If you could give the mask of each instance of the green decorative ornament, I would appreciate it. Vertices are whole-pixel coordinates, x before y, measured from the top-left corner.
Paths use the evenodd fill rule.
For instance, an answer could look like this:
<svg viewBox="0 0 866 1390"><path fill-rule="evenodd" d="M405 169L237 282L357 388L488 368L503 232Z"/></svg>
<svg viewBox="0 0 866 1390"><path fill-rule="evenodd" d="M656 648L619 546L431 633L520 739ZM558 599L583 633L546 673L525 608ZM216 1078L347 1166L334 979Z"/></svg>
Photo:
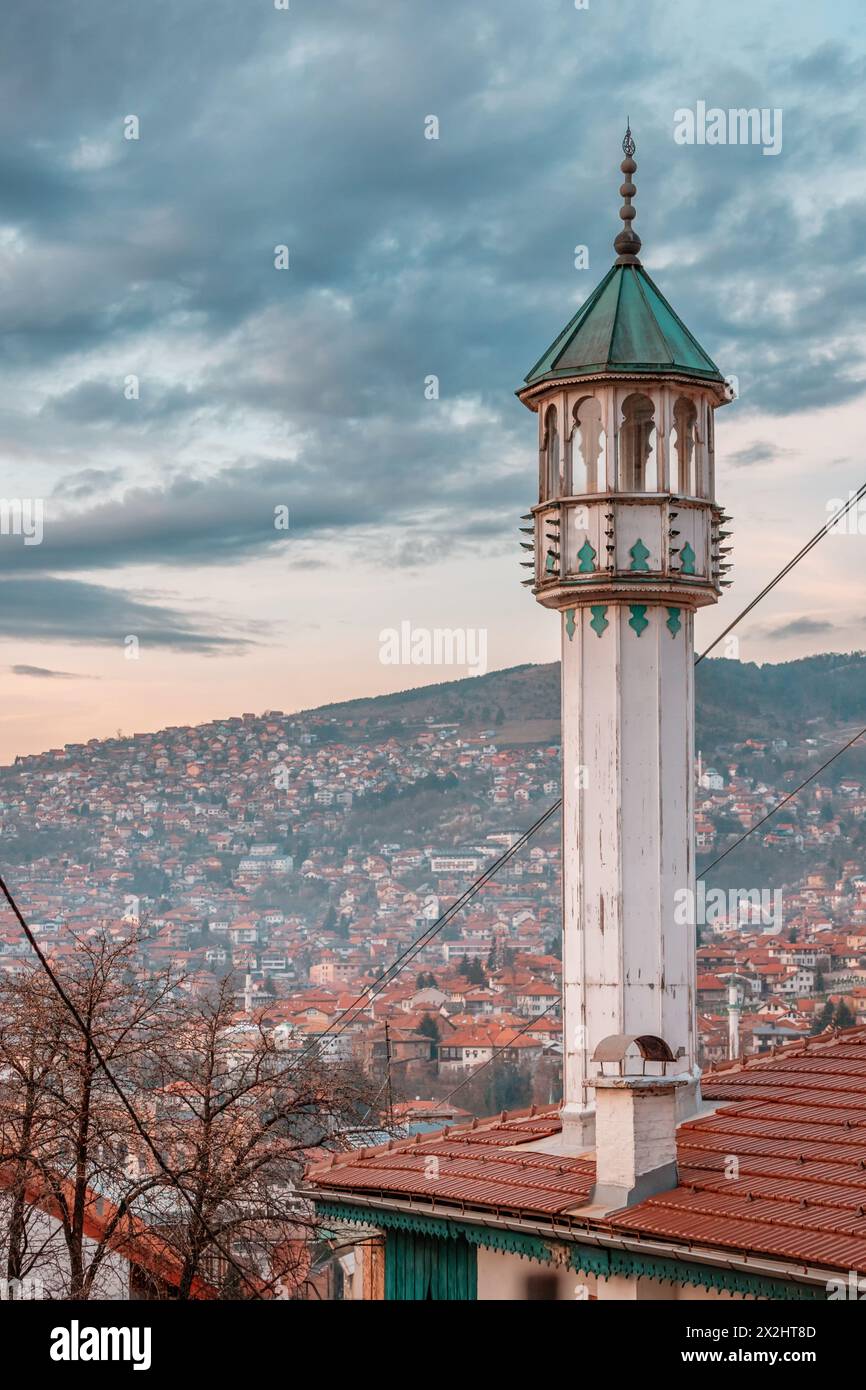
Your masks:
<svg viewBox="0 0 866 1390"><path fill-rule="evenodd" d="M650 553L640 537L630 549L629 553L632 558L630 569L633 571L647 572L649 568L647 561Z"/></svg>
<svg viewBox="0 0 866 1390"><path fill-rule="evenodd" d="M591 612L592 616L590 625L600 638L609 625L606 617L606 605L591 605Z"/></svg>
<svg viewBox="0 0 866 1390"><path fill-rule="evenodd" d="M579 562L578 573L590 573L594 572L597 553L587 538L577 553Z"/></svg>
<svg viewBox="0 0 866 1390"><path fill-rule="evenodd" d="M638 637L640 636L649 624L649 620L645 617L647 605L638 604L630 606L631 617L629 621L629 625L636 633Z"/></svg>

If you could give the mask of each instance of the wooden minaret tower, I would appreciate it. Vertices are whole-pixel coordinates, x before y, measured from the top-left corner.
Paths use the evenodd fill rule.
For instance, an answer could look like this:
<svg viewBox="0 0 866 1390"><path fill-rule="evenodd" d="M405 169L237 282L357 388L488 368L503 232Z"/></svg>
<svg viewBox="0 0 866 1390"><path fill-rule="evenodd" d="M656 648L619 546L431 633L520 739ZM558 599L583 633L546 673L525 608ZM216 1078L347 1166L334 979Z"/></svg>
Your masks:
<svg viewBox="0 0 866 1390"><path fill-rule="evenodd" d="M560 614L562 648L564 1068L563 1146L572 1152L593 1142L593 1049L610 1034L654 1035L665 1039L693 1084L679 1087L684 1115L700 1102L695 1026L693 621L696 608L718 601L727 568L725 518L714 497L713 410L730 398L722 375L660 293L638 260L641 242L634 230L635 146L629 129L623 142L621 229L615 240L616 262L525 380L518 396L538 417L540 495L524 526L535 598Z"/></svg>

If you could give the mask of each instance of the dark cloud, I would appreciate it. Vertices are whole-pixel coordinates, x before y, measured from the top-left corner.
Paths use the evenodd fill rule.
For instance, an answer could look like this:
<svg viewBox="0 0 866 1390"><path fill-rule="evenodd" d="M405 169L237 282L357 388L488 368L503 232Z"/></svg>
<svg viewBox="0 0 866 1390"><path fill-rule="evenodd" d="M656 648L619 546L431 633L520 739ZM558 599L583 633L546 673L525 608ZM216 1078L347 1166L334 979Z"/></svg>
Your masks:
<svg viewBox="0 0 866 1390"><path fill-rule="evenodd" d="M765 440L761 440L732 453L725 453L725 463L734 467L746 467L763 463L771 463L792 457L796 451Z"/></svg>
<svg viewBox="0 0 866 1390"><path fill-rule="evenodd" d="M741 467L769 461L779 456L781 451L771 444L766 442L757 442L752 445L730 454L726 454L726 462L735 467Z"/></svg>
<svg viewBox="0 0 866 1390"><path fill-rule="evenodd" d="M64 500L81 501L86 500L108 489L123 478L123 472L120 468L98 469L92 468L77 471L72 474L60 478L53 488L52 496Z"/></svg>
<svg viewBox="0 0 866 1390"><path fill-rule="evenodd" d="M42 679L66 680L99 679L95 677L24 664L15 664L8 668L12 674Z"/></svg>
<svg viewBox="0 0 866 1390"><path fill-rule="evenodd" d="M216 624L198 625L185 615L161 605L143 602L123 591L96 584L47 576L0 579L0 637L30 640L51 639L116 647L120 656L131 646L126 639L137 637L142 652L151 646L205 654L241 652L249 645L248 640L218 630Z"/></svg>
<svg viewBox="0 0 866 1390"><path fill-rule="evenodd" d="M139 379L136 388L138 395L126 395L124 376L114 381L83 381L63 394L49 398L42 408L44 414L65 422L135 428L144 426L156 421L165 421L174 415L187 413L203 403L188 387L154 388L146 381L143 390Z"/></svg>
<svg viewBox="0 0 866 1390"><path fill-rule="evenodd" d="M780 640L797 637L808 637L826 634L836 630L839 625L827 620L805 618L795 619L773 628L765 629L763 636L770 640Z"/></svg>
<svg viewBox="0 0 866 1390"><path fill-rule="evenodd" d="M179 476L164 484L129 489L122 497L112 497L74 511L46 507L42 544L0 547L0 571L56 572L119 567L132 564L223 565L283 550L290 561L292 543L349 530L376 529L402 521L423 523L426 540L436 543L439 554L466 534L496 534L513 525L526 493L521 477L503 472L493 446L502 437L492 430L487 444L480 448L474 430L448 431L408 426L385 442L366 422L354 422L343 429L341 449L331 455L331 475L326 485L316 470L295 461L257 461L228 468L211 477ZM468 466L449 476L436 469L443 432ZM103 490L93 470L86 470L82 482L60 496L83 498ZM357 458L370 448L370 434L380 445L363 474L357 467ZM431 417L446 407L430 403L426 409ZM288 507L289 529L277 525Z"/></svg>
<svg viewBox="0 0 866 1390"><path fill-rule="evenodd" d="M629 110L638 145L637 206L646 267L721 368L740 377L739 410L790 414L848 401L864 391L866 196L850 176L850 151L864 144L861 54L803 33L780 2L764 17L768 35L781 23L802 42L744 46L737 37L752 8L735 2L728 34L707 45L697 18L631 1L582 13L560 0L538 0L532 27L522 0L427 6L383 6L380 0L333 0L326 10L299 2L287 12L225 0L154 0L146 6L44 0L5 19L0 172L7 240L0 240L0 413L3 435L59 471L42 546L0 548L0 570L44 576L144 564L213 565L271 555L307 539L338 555L361 532L380 536L379 555L411 564L414 527L431 555L482 533L492 541L509 536L532 486L532 423L510 393L611 263L617 218L622 113ZM783 107L785 144L778 158L747 147L676 146L672 114L701 98L725 106ZM210 640L194 620L142 606L181 645ZM780 456L760 440L729 460L742 468ZM831 166L840 172L830 209L814 192ZM290 532L274 530L274 506L290 507ZM589 246L591 270L573 269L576 243ZM123 118L138 115L140 139L123 140ZM274 269L275 245L289 245L290 270ZM424 380L439 376L440 401L424 400ZM424 140L426 115L438 115L440 139ZM124 398L127 375L139 376L140 400ZM87 82L68 56L86 54Z"/></svg>

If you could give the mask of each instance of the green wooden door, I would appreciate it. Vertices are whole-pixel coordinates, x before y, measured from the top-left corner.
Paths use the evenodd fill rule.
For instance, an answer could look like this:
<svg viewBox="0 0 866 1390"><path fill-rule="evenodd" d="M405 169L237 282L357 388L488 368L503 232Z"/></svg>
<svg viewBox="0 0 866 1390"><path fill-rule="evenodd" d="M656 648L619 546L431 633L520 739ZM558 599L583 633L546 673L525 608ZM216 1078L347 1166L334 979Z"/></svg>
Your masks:
<svg viewBox="0 0 866 1390"><path fill-rule="evenodd" d="M385 1300L406 1300L469 1301L477 1298L477 1279L476 1248L463 1237L440 1238L417 1234L410 1231L395 1230L387 1232L385 1267Z"/></svg>

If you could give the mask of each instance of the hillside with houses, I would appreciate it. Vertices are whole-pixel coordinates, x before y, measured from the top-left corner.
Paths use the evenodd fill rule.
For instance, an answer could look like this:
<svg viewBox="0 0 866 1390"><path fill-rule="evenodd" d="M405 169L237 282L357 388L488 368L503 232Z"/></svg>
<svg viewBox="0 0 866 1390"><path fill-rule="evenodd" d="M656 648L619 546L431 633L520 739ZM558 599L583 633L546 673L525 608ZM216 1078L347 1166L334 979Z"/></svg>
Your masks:
<svg viewBox="0 0 866 1390"><path fill-rule="evenodd" d="M558 667L530 667L292 715L274 711L49 750L0 770L0 822L6 871L44 948L62 965L78 935L104 929L117 940L134 936L141 979L169 966L192 997L207 992L216 977L232 975L238 1014L257 1014L289 1050L319 1046L325 1058L356 1058L372 1073L391 1071L396 1104L438 1104L460 1085L460 1105L481 1114L506 1105L555 1100L560 1077L560 861L558 821L554 817L399 974L389 968L496 856L505 852L559 795ZM700 910L697 993L704 1063L727 1056L730 1003L736 1006L742 1051L760 1050L835 1022L866 1021L866 754L855 747L708 874ZM698 863L705 867L844 741L866 702L866 656L850 654L761 668L708 660L698 669L698 760L695 792ZM7 978L24 969L30 949L9 913L0 917L0 972Z"/></svg>

